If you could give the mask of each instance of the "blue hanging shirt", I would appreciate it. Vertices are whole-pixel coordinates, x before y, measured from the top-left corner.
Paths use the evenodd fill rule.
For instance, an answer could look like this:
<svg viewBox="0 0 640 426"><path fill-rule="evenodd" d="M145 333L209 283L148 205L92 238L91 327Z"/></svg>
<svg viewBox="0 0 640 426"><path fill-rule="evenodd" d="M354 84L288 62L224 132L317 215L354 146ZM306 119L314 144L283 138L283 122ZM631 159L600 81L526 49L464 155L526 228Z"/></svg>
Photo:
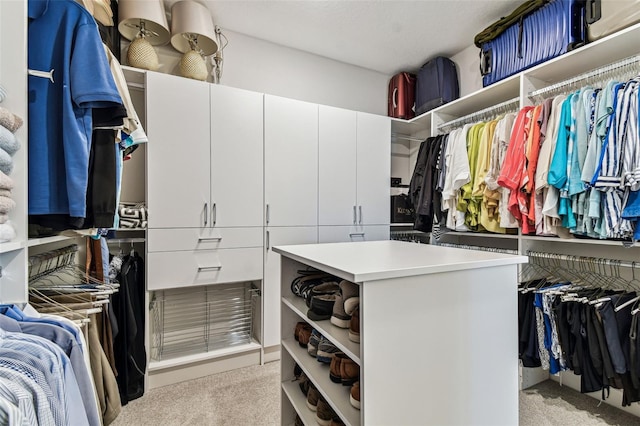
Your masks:
<svg viewBox="0 0 640 426"><path fill-rule="evenodd" d="M46 78L28 75L29 121L29 189L29 214L35 215L52 214L64 214L84 219L86 211L86 193L88 177L88 162L91 143L92 125L92 108L112 107L122 103L110 69L95 20L87 10L73 0L28 0L28 65L30 70L49 72L53 70L53 82Z"/></svg>

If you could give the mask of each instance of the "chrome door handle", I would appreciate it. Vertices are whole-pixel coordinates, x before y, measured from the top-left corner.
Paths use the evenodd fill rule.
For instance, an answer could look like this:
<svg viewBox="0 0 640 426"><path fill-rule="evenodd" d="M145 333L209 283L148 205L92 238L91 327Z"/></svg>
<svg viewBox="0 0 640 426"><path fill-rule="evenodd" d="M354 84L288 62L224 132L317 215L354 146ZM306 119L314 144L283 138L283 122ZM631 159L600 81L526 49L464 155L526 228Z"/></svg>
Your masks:
<svg viewBox="0 0 640 426"><path fill-rule="evenodd" d="M266 231L266 249L269 250L270 248L270 235L269 231Z"/></svg>
<svg viewBox="0 0 640 426"><path fill-rule="evenodd" d="M209 216L208 204L209 203L205 202L204 207L204 226L206 227L208 224L208 214Z"/></svg>
<svg viewBox="0 0 640 426"><path fill-rule="evenodd" d="M266 223L269 224L270 218L270 209L269 204L266 204Z"/></svg>
<svg viewBox="0 0 640 426"><path fill-rule="evenodd" d="M362 224L362 216L363 218L362 211L362 206L359 206L359 223Z"/></svg>
<svg viewBox="0 0 640 426"><path fill-rule="evenodd" d="M220 242L222 239L222 237L200 237L199 236L198 241L215 241Z"/></svg>
<svg viewBox="0 0 640 426"><path fill-rule="evenodd" d="M222 266L211 266L209 267L198 267L198 272L209 271L217 271L221 270Z"/></svg>
<svg viewBox="0 0 640 426"><path fill-rule="evenodd" d="M357 214L356 207L354 204L353 209L353 224L355 225L357 222Z"/></svg>
<svg viewBox="0 0 640 426"><path fill-rule="evenodd" d="M217 204L215 203L213 203L212 208L212 226L215 226L217 221Z"/></svg>
<svg viewBox="0 0 640 426"><path fill-rule="evenodd" d="M359 233L349 233L350 238L351 237L358 236L364 237L365 235L365 233L363 232Z"/></svg>

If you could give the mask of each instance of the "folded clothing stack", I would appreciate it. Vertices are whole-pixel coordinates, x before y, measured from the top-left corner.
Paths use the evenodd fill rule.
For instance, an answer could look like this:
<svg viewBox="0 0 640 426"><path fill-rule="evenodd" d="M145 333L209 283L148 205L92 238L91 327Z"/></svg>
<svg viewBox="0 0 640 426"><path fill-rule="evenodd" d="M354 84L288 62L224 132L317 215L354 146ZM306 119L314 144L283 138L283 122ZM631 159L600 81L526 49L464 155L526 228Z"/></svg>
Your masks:
<svg viewBox="0 0 640 426"><path fill-rule="evenodd" d="M16 234L13 226L9 220L9 213L16 205L16 204L11 195L14 184L13 180L0 170L0 242L5 242L10 241L15 238Z"/></svg>
<svg viewBox="0 0 640 426"><path fill-rule="evenodd" d="M13 181L8 175L13 171L13 155L20 149L21 145L14 133L23 125L23 119L14 114L4 107L0 107L0 242L7 242L13 240L16 236L16 232L14 227L9 219L9 212L15 208L16 204L12 196L12 192L14 185ZM0 86L0 102L4 99L6 95L5 89Z"/></svg>
<svg viewBox="0 0 640 426"><path fill-rule="evenodd" d="M146 228L147 226L148 211L144 203L128 203L124 202L119 204L118 210L120 218L120 227L125 228Z"/></svg>
<svg viewBox="0 0 640 426"><path fill-rule="evenodd" d="M13 155L19 150L21 145L14 133L23 125L23 119L7 110L6 108L0 107L0 171L8 175L13 171Z"/></svg>

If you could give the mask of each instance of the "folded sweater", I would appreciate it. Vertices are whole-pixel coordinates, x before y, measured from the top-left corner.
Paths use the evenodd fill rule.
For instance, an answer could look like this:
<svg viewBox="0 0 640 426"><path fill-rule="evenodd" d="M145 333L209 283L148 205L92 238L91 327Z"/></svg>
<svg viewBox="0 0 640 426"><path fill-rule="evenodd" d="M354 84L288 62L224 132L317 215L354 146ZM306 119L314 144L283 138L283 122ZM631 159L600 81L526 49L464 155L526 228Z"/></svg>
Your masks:
<svg viewBox="0 0 640 426"><path fill-rule="evenodd" d="M4 149L0 148L0 171L6 175L10 175L13 169L13 161L11 157Z"/></svg>
<svg viewBox="0 0 640 426"><path fill-rule="evenodd" d="M3 107L0 107L0 125L6 128L14 134L23 124L23 120L22 118Z"/></svg>
<svg viewBox="0 0 640 426"><path fill-rule="evenodd" d="M7 213L13 209L14 209L16 205L15 201L11 198L4 196L0 196L0 213Z"/></svg>
<svg viewBox="0 0 640 426"><path fill-rule="evenodd" d="M4 126L0 125L0 147L12 157L20 148L20 142L12 132Z"/></svg>
<svg viewBox="0 0 640 426"><path fill-rule="evenodd" d="M9 190L13 189L14 185L14 183L12 179L4 173L5 172L0 171L0 189L5 189Z"/></svg>

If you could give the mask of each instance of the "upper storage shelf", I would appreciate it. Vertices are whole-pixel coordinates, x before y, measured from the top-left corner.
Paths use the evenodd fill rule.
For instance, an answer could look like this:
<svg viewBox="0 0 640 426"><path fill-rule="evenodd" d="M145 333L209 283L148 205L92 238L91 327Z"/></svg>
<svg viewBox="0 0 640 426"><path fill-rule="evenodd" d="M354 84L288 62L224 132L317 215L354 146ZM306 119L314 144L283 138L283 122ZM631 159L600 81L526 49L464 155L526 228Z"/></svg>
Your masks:
<svg viewBox="0 0 640 426"><path fill-rule="evenodd" d="M564 81L583 73L619 61L628 57L640 54L640 24L636 24L592 43L486 87L426 113L411 120L392 119L392 133L421 138L439 133L438 128L447 122L505 102L517 97L522 96L526 97L527 93L521 93L521 87L528 88L539 88ZM527 80L532 81L533 85L527 84ZM526 101L521 97L521 103Z"/></svg>

